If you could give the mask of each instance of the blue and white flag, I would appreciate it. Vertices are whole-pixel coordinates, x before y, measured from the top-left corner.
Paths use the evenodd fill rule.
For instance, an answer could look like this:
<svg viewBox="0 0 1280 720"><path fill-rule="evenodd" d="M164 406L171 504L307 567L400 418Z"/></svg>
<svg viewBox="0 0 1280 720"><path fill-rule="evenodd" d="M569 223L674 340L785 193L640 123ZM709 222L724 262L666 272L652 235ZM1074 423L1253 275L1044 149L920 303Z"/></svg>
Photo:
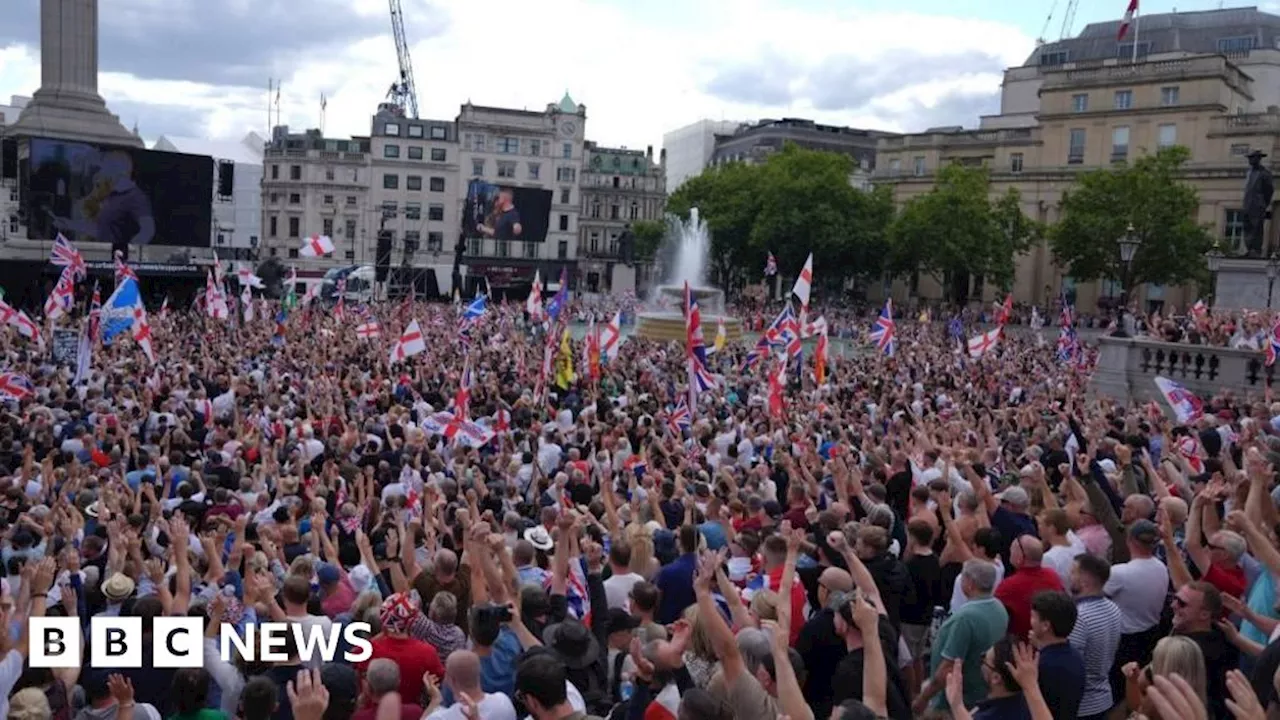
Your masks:
<svg viewBox="0 0 1280 720"><path fill-rule="evenodd" d="M134 308L141 305L141 300L137 280L126 276L116 287L114 291L103 306L101 326L104 344L110 344L115 335L128 331L132 328L134 321Z"/></svg>

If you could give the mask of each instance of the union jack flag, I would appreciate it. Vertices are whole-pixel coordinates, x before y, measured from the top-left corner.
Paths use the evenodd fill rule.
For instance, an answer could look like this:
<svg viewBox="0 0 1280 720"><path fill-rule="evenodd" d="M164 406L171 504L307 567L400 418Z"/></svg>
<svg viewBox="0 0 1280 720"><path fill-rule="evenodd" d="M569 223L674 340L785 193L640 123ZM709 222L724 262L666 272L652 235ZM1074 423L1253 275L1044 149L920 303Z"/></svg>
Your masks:
<svg viewBox="0 0 1280 720"><path fill-rule="evenodd" d="M454 405L454 413L463 420L470 420L469 409L469 404L471 389L474 383L473 376L472 365L468 354L464 363L464 368L461 377L458 391L455 396Z"/></svg>
<svg viewBox="0 0 1280 720"><path fill-rule="evenodd" d="M115 271L115 282L117 286L127 278L137 281L138 279L136 274L123 259L123 255L120 251L116 251L114 255Z"/></svg>
<svg viewBox="0 0 1280 720"><path fill-rule="evenodd" d="M34 394L35 390L32 381L24 375L16 373L5 373L0 375L0 397L15 400L20 400Z"/></svg>
<svg viewBox="0 0 1280 720"><path fill-rule="evenodd" d="M88 333L90 342L94 342L99 338L100 334L102 307L100 292L98 283L95 281L88 318Z"/></svg>
<svg viewBox="0 0 1280 720"><path fill-rule="evenodd" d="M689 377L689 409L696 408L697 393L709 391L716 386L716 380L706 366L706 348L701 326L701 317L697 302L687 282L685 288L686 346Z"/></svg>
<svg viewBox="0 0 1280 720"><path fill-rule="evenodd" d="M792 308L789 304L780 313L761 336L756 345L749 353L744 363L743 370L749 369L761 359L769 354L773 348L785 347L789 355L793 357L800 355L801 347L799 333L799 323Z"/></svg>
<svg viewBox="0 0 1280 720"><path fill-rule="evenodd" d="M667 421L670 428L675 435L680 436L684 430L690 429L692 424L691 414L685 398L681 397L675 407L668 416Z"/></svg>
<svg viewBox="0 0 1280 720"><path fill-rule="evenodd" d="M1270 333L1269 342L1266 351L1266 366L1270 367L1276 362L1277 354L1280 353L1280 321L1277 321L1272 327Z"/></svg>
<svg viewBox="0 0 1280 720"><path fill-rule="evenodd" d="M892 302L890 298L886 303L869 335L869 339L876 344L877 350L888 357L892 357L896 350L896 327L892 312Z"/></svg>
<svg viewBox="0 0 1280 720"><path fill-rule="evenodd" d="M51 256L50 260L54 265L68 268L72 273L74 278L77 282L87 276L87 267L82 255L74 245L59 232L51 249Z"/></svg>

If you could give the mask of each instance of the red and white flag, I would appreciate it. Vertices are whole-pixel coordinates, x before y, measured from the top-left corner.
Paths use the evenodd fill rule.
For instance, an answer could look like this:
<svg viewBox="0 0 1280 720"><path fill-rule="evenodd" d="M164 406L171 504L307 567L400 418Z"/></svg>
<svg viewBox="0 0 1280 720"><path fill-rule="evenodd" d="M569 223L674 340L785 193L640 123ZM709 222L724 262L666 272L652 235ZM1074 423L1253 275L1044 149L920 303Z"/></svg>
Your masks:
<svg viewBox="0 0 1280 720"><path fill-rule="evenodd" d="M133 338L145 355L150 363L155 364L155 358L152 345L152 335L146 312L143 306L139 305L134 307L134 322L132 328Z"/></svg>
<svg viewBox="0 0 1280 720"><path fill-rule="evenodd" d="M390 353L389 363L393 365L425 351L426 347L424 337L416 318L405 329L397 340Z"/></svg>
<svg viewBox="0 0 1280 720"><path fill-rule="evenodd" d="M541 296L541 288L540 271L536 270L530 293L526 301L526 310L530 316L531 320L536 322L540 320L543 312L543 306Z"/></svg>
<svg viewBox="0 0 1280 720"><path fill-rule="evenodd" d="M1012 294L1011 293L1006 296L1004 303L996 309L995 316L995 320L996 324L1002 326L1008 323L1011 318L1013 302Z"/></svg>
<svg viewBox="0 0 1280 720"><path fill-rule="evenodd" d="M1174 412L1177 422L1182 423L1194 422L1204 415L1203 402L1193 393L1180 384L1163 376L1155 376L1154 381L1164 400Z"/></svg>
<svg viewBox="0 0 1280 720"><path fill-rule="evenodd" d="M208 316L217 319L227 319L229 315L228 303L219 283L215 278L215 272L211 270L207 275L205 295L205 309Z"/></svg>
<svg viewBox="0 0 1280 720"><path fill-rule="evenodd" d="M313 235L305 240L299 251L300 255L307 257L322 257L333 253L335 247L332 241L328 236L320 235Z"/></svg>
<svg viewBox="0 0 1280 720"><path fill-rule="evenodd" d="M1117 41L1124 39L1138 11L1139 5L1139 0L1129 0L1127 8L1121 22L1118 34Z"/></svg>
<svg viewBox="0 0 1280 720"><path fill-rule="evenodd" d="M358 338L362 340L376 339L380 337L380 324L375 320L370 320L356 326L356 333Z"/></svg>
<svg viewBox="0 0 1280 720"><path fill-rule="evenodd" d="M39 346L43 347L44 343L38 327L24 311L19 310L16 314L11 316L9 319L10 324L16 328L20 335L36 342Z"/></svg>
<svg viewBox="0 0 1280 720"><path fill-rule="evenodd" d="M51 263L71 270L73 275L73 282L83 279L87 273L87 267L82 255L74 245L59 232L51 249Z"/></svg>
<svg viewBox="0 0 1280 720"><path fill-rule="evenodd" d="M809 304L813 270L813 256L811 252L806 261L802 270L797 278L792 292L800 301L802 307L806 308Z"/></svg>
<svg viewBox="0 0 1280 720"><path fill-rule="evenodd" d="M75 271L69 266L64 268L44 306L44 314L46 319L54 321L70 312L74 304L74 297Z"/></svg>
<svg viewBox="0 0 1280 720"><path fill-rule="evenodd" d="M968 352L970 357L975 359L980 358L989 352L995 349L998 345L1002 328L998 327L969 339L968 342Z"/></svg>
<svg viewBox="0 0 1280 720"><path fill-rule="evenodd" d="M780 355L776 369L769 376L769 410L772 417L779 418L784 416L785 404L784 394L787 377L787 370L788 360L786 355Z"/></svg>
<svg viewBox="0 0 1280 720"><path fill-rule="evenodd" d="M250 285L246 284L243 287L240 297L243 315L243 319L245 323L252 322L254 318L253 299Z"/></svg>
<svg viewBox="0 0 1280 720"><path fill-rule="evenodd" d="M601 346L600 350L607 362L613 362L618 356L622 342L621 329L621 313L617 312L605 327L602 333L600 342Z"/></svg>

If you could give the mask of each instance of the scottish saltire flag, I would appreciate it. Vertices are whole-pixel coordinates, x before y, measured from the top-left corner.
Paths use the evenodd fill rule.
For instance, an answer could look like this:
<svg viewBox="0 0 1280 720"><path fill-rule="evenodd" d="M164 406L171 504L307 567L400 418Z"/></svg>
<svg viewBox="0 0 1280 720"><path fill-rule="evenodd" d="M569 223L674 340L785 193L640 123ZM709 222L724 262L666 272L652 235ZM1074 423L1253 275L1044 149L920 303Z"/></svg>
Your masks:
<svg viewBox="0 0 1280 720"><path fill-rule="evenodd" d="M896 351L896 325L892 314L892 299L888 299L869 335L869 339L876 344L877 350L886 356L893 357Z"/></svg>
<svg viewBox="0 0 1280 720"><path fill-rule="evenodd" d="M485 295L479 294L464 310L461 321L461 330L467 330L473 327L484 317L487 312L487 301Z"/></svg>
<svg viewBox="0 0 1280 720"><path fill-rule="evenodd" d="M101 319L102 339L105 344L110 344L116 335L131 330L135 321L134 308L142 305L136 277L124 276L102 308Z"/></svg>

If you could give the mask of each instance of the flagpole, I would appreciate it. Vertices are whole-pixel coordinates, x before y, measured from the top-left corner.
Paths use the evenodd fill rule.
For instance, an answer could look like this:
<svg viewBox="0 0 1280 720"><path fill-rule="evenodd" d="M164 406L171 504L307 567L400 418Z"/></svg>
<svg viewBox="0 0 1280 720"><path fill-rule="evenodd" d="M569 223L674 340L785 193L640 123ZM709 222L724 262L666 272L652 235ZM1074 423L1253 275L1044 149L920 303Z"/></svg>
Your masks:
<svg viewBox="0 0 1280 720"><path fill-rule="evenodd" d="M1137 60L1140 29L1140 17L1141 7L1140 9L1140 3L1135 6L1134 19L1134 31L1132 57L1131 63L1136 64Z"/></svg>

